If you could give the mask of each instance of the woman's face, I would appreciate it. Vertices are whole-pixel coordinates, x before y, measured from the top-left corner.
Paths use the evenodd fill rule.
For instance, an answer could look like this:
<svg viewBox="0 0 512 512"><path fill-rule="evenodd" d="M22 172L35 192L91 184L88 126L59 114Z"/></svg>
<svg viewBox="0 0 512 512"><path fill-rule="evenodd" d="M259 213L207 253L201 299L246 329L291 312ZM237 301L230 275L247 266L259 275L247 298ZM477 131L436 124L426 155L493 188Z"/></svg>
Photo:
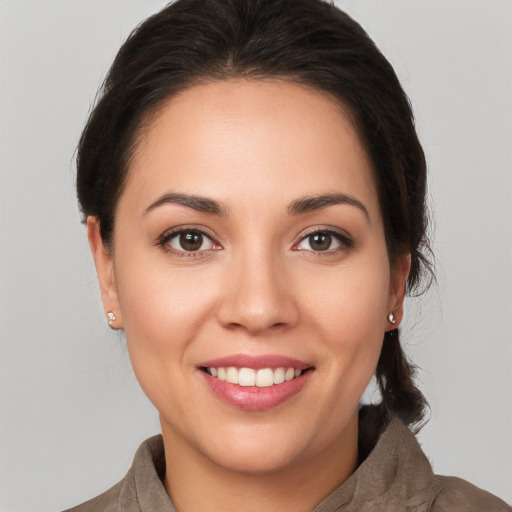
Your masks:
<svg viewBox="0 0 512 512"><path fill-rule="evenodd" d="M113 251L103 251L94 219L88 219L89 234L101 283L104 307L118 315L114 326L124 328L132 364L142 388L159 411L166 447L172 445L232 470L262 472L285 468L288 464L329 457L357 441L357 404L375 369L385 331L392 328L386 317L391 310L400 321L407 261L390 269L377 193L371 165L351 121L338 104L325 95L294 84L268 80L248 81L241 79L194 86L168 101L143 133L116 211Z"/></svg>

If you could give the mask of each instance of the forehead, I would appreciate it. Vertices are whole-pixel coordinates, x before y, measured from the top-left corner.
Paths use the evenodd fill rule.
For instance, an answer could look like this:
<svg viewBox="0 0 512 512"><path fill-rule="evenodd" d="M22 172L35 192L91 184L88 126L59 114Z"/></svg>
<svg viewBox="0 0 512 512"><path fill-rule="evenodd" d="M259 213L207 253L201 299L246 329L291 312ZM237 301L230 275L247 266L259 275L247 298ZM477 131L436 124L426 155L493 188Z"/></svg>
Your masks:
<svg viewBox="0 0 512 512"><path fill-rule="evenodd" d="M297 84L278 80L254 80L236 79L192 86L168 100L146 126L141 135L129 172L129 177L125 191L129 195L131 187L147 200L168 190L213 196L225 202L250 193L263 200L277 196L285 200L303 195L335 191L350 192L365 196L375 194L375 185L370 160L347 111L342 104L328 95Z"/></svg>

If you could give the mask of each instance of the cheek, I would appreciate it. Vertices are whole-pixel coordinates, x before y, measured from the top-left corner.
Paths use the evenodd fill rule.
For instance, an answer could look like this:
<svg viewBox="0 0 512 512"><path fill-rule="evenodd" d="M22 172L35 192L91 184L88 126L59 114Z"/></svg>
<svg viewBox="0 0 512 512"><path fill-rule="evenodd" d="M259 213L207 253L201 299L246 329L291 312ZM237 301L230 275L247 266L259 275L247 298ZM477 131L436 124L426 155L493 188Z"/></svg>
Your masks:
<svg viewBox="0 0 512 512"><path fill-rule="evenodd" d="M189 345L211 316L212 298L216 288L216 282L210 270L207 277L204 269L177 269L164 264L155 265L153 254L145 262L143 258L127 258L116 265L116 278L120 305L128 348L134 370L140 381L146 373L149 380L156 380L160 375L169 380L170 370L186 365Z"/></svg>
<svg viewBox="0 0 512 512"><path fill-rule="evenodd" d="M303 301L309 305L308 309L326 329L332 329L344 338L343 333L351 334L355 342L364 337L364 333L378 332L383 335L390 290L390 273L386 253L380 257L372 257L368 263L364 259L354 260L354 264L347 264L345 268L324 270L322 275L317 276L317 285L307 281L303 283Z"/></svg>
<svg viewBox="0 0 512 512"><path fill-rule="evenodd" d="M312 329L320 333L320 339L332 359L328 364L332 372L332 379L337 381L341 391L358 400L366 387L374 372L381 351L386 323L387 308L389 292L389 266L384 252L384 264L376 260L371 265L367 264L346 269L342 272L334 272L330 277L322 280L323 288L309 286L308 312Z"/></svg>

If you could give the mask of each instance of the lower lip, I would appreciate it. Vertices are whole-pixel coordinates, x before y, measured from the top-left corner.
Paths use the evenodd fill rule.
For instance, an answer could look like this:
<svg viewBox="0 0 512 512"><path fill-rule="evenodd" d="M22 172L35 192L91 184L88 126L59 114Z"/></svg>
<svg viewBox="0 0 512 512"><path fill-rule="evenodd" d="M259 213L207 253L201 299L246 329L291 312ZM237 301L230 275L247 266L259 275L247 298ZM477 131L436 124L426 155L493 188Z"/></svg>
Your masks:
<svg viewBox="0 0 512 512"><path fill-rule="evenodd" d="M312 370L306 371L298 377L280 384L267 387L255 387L257 386L246 387L226 382L212 376L203 371L199 370L211 390L220 398L237 408L251 410L264 410L274 408L290 399L301 391L311 376Z"/></svg>

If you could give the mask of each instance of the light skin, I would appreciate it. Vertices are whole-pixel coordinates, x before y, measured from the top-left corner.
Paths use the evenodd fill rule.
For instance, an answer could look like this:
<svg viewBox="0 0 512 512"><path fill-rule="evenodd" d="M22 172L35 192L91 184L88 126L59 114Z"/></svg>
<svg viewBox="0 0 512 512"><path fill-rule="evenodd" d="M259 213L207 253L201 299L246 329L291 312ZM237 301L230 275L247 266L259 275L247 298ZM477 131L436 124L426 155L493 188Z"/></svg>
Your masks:
<svg viewBox="0 0 512 512"><path fill-rule="evenodd" d="M159 410L167 462L165 485L179 511L309 511L351 475L357 466L358 402L376 367L385 331L396 328L402 319L404 290L410 262L406 254L390 265L372 166L349 117L337 102L323 94L295 84L273 80L248 81L241 79L194 86L167 101L145 131L129 170L129 177L117 206L113 245L108 251L102 243L96 218L87 219L88 236L98 272L104 309L116 313L115 327L124 329L134 371L145 393ZM254 411L236 407L216 395L206 384L199 363L235 354L288 356L309 364L309 379L300 392L274 408ZM386 317L391 310L397 322L391 326ZM187 245L185 235L195 237L196 245Z"/></svg>

